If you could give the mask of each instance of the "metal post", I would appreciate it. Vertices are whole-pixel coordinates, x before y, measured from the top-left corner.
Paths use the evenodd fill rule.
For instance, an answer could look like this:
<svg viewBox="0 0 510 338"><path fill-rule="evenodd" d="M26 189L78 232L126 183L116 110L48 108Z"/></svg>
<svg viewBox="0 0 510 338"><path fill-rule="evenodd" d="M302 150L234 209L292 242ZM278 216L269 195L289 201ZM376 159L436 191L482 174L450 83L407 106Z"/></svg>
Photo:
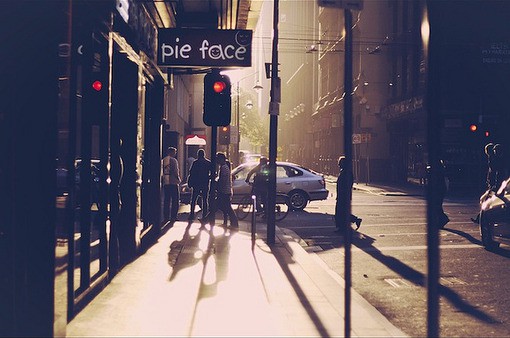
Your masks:
<svg viewBox="0 0 510 338"><path fill-rule="evenodd" d="M237 135L237 139L234 159L235 159L236 166L241 164L240 161L239 151L240 145L240 90L239 83L240 85L240 81L241 80L237 81L237 88L236 117Z"/></svg>
<svg viewBox="0 0 510 338"><path fill-rule="evenodd" d="M278 119L280 99L280 83L278 75L278 32L279 10L279 0L274 0L273 27L273 35L272 58L270 105L269 111L270 117L269 146L269 172L268 193L266 210L267 220L267 240L268 244L275 244L275 215L276 193L276 168L277 146L277 141Z"/></svg>
<svg viewBox="0 0 510 338"><path fill-rule="evenodd" d="M432 166L437 164L440 157L440 151L441 143L439 131L441 127L440 106L440 77L438 54L440 53L440 44L432 31L427 32L424 28L428 26L430 14L436 14L430 9L434 6L433 1L427 1L422 13L422 41L427 63L427 90L425 103L425 107L427 114L427 141L429 152L429 160ZM439 229L434 221L434 213L433 206L437 204L439 178L437 174L437 170L432 170L432 174L427 185L427 255L428 259L427 266L428 273L427 284L427 336L432 337L439 337L439 286L440 264L439 237ZM439 37L441 32L435 32ZM429 27L434 28L431 22Z"/></svg>
<svg viewBox="0 0 510 338"><path fill-rule="evenodd" d="M344 145L346 160L346 173L348 177L352 177L352 135L353 131L352 122L352 34L352 14L350 9L344 9L345 41L345 56L344 86L345 90L344 111ZM351 270L351 266L352 260L351 256L352 228L350 223L352 188L352 181L348 186L349 191L347 200L345 202L345 217L344 221L345 233L344 243L345 247L345 262L344 266L345 286L345 293L344 312L345 310L344 336L349 338L351 331L351 287L352 283Z"/></svg>
<svg viewBox="0 0 510 338"><path fill-rule="evenodd" d="M211 126L211 145L210 149L211 149L210 159L211 163L210 176L210 182L209 205L209 219L207 219L211 226L215 225L215 214L217 206L216 197L215 190L216 192L216 163L217 141L217 126Z"/></svg>
<svg viewBox="0 0 510 338"><path fill-rule="evenodd" d="M251 196L252 200L252 207L253 213L252 211L251 228L251 238L252 242L254 242L256 238L256 211L257 213L256 206L256 195L253 195Z"/></svg>

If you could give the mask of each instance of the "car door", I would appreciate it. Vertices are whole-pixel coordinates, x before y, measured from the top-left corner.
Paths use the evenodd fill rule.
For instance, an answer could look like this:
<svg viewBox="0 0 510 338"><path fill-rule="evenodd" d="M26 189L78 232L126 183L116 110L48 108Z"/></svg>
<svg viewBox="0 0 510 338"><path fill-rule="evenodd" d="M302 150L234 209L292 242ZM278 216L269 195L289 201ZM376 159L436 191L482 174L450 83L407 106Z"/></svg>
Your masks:
<svg viewBox="0 0 510 338"><path fill-rule="evenodd" d="M302 175L302 172L297 169L287 165L278 164L276 173L277 189L278 192L282 192L287 194L291 191L297 188L300 189L300 182L298 178Z"/></svg>

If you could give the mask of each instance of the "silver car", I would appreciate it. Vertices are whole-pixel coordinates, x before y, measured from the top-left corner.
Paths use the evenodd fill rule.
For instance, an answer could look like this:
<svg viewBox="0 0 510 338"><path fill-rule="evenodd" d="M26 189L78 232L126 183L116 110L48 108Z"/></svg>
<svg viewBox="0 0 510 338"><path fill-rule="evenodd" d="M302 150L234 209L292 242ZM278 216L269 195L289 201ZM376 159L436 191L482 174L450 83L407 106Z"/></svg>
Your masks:
<svg viewBox="0 0 510 338"><path fill-rule="evenodd" d="M483 246L488 250L494 250L498 248L501 243L510 244L510 178L501 184L498 192L491 192L483 195L480 200L481 204L481 209L479 217L480 232Z"/></svg>
<svg viewBox="0 0 510 338"><path fill-rule="evenodd" d="M276 175L277 191L287 194L289 198L290 207L294 210L303 210L307 205L309 201L322 200L327 199L329 192L325 186L325 180L323 175L294 163L277 161L277 168ZM240 165L232 170L233 182L233 203L238 203L244 195L251 193L252 187L245 182L246 177L250 170L258 164L258 162L248 162Z"/></svg>

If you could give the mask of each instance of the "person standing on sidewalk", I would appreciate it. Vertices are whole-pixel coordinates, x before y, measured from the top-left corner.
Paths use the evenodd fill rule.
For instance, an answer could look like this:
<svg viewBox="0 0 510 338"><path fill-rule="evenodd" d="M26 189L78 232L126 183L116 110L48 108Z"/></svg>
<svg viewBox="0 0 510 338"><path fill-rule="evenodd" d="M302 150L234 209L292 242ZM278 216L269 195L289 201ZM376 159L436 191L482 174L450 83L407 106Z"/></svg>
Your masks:
<svg viewBox="0 0 510 338"><path fill-rule="evenodd" d="M211 206L209 213L202 220L209 221L214 219L217 209L223 210L224 218L224 225L227 225L227 215L230 220L230 226L234 228L238 228L238 219L236 214L232 207L231 202L233 193L232 186L231 166L224 153L218 152L216 155L216 160L219 166L219 172L216 187L216 207Z"/></svg>
<svg viewBox="0 0 510 338"><path fill-rule="evenodd" d="M336 195L335 218L334 216L336 228L335 232L345 233L344 222L346 215L346 211L343 207L346 199L350 199L349 197L352 193L352 189L353 179L352 174L349 175L345 168L346 164L346 156L340 156L338 160L338 164L340 171L337 179L336 186ZM356 223L356 230L358 230L361 225L362 219L352 214L351 214L349 219L351 223Z"/></svg>
<svg viewBox="0 0 510 338"><path fill-rule="evenodd" d="M202 215L206 215L208 210L208 205L209 185L211 166L211 161L205 157L205 153L204 149L199 149L197 153L197 159L192 163L187 181L189 188L192 188L192 195L190 203L190 214L187 220L194 220L195 208L198 197L201 196L201 205Z"/></svg>
<svg viewBox="0 0 510 338"><path fill-rule="evenodd" d="M446 174L446 168L443 160L439 159L436 163L432 163L427 167L428 183L434 182L438 185L434 191L435 195L433 201L432 208L433 217L432 222L437 226L442 229L449 221L449 217L444 211L443 206L443 202L448 188ZM433 181L432 178L433 174L437 175L437 181ZM431 189L430 185L428 188Z"/></svg>
<svg viewBox="0 0 510 338"><path fill-rule="evenodd" d="M165 221L175 222L177 218L179 203L179 184L181 180L179 170L178 160L175 157L177 153L177 149L173 147L169 147L167 151L167 155L162 159L163 173L164 205L164 217Z"/></svg>
<svg viewBox="0 0 510 338"><path fill-rule="evenodd" d="M259 164L250 170L245 180L246 183L250 184L251 177L254 176L252 184L252 194L256 195L257 210L262 211L266 204L268 192L269 169L268 168L268 159L262 155L259 160Z"/></svg>

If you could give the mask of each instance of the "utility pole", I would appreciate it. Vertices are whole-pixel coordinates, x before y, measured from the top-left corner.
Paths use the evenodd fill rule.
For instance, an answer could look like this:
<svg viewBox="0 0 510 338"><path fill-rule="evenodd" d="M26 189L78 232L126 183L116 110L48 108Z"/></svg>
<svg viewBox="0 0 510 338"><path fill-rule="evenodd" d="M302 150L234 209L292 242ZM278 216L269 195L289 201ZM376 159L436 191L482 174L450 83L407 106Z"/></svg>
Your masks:
<svg viewBox="0 0 510 338"><path fill-rule="evenodd" d="M346 160L346 173L347 177L352 177L352 134L353 130L352 123L353 119L352 114L352 26L352 14L350 9L344 8L344 15L345 40L344 83L345 94L344 107L344 148ZM350 337L351 327L351 290L352 282L351 271L352 259L351 255L352 233L352 228L350 222L352 190L352 181L347 189L349 189L348 198L345 202L345 219L343 220L345 232L344 246L345 256L344 272L345 282L345 298L344 307L345 314L344 337Z"/></svg>
<svg viewBox="0 0 510 338"><path fill-rule="evenodd" d="M279 107L281 100L281 90L280 79L278 76L278 33L279 11L279 0L274 0L273 27L272 63L271 76L271 85L269 110L270 118L269 143L269 171L268 194L266 211L267 217L267 243L270 245L275 243L275 215L276 193L276 169L277 147L277 139L278 123Z"/></svg>

